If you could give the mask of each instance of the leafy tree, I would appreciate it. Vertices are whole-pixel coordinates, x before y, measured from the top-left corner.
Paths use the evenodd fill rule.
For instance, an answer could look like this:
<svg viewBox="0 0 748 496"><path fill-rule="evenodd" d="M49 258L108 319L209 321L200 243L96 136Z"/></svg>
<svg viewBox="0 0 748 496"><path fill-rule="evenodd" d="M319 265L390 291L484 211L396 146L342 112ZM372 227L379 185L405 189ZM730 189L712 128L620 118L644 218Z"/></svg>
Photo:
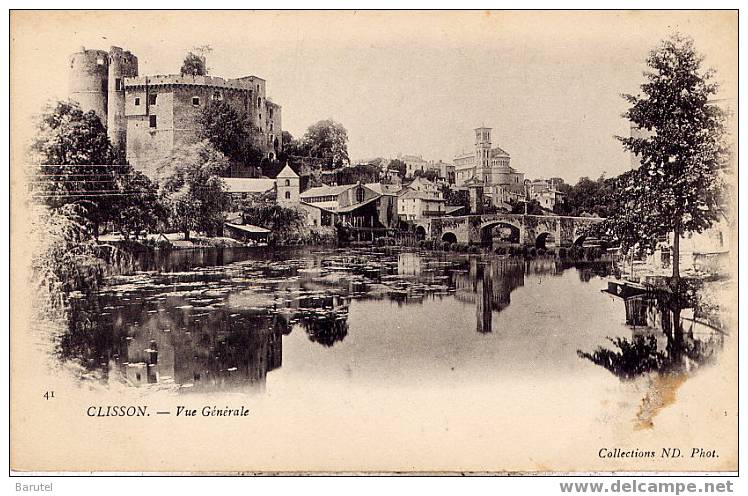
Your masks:
<svg viewBox="0 0 748 496"><path fill-rule="evenodd" d="M463 206L469 209L469 196L468 191L464 190L459 190L453 189L445 185L442 189L442 194L445 201L446 205L451 206Z"/></svg>
<svg viewBox="0 0 748 496"><path fill-rule="evenodd" d="M401 178L405 177L407 169L407 165L402 161L398 159L392 159L388 165L388 169L392 169L397 170Z"/></svg>
<svg viewBox="0 0 748 496"><path fill-rule="evenodd" d="M185 57L180 72L181 75L203 76L207 74L206 56L202 54L200 49L196 49L193 51L189 51Z"/></svg>
<svg viewBox="0 0 748 496"><path fill-rule="evenodd" d="M303 147L307 152L307 156L324 159L328 168L336 168L350 163L347 147L348 137L347 131L341 124L329 119L320 121L308 127L303 139Z"/></svg>
<svg viewBox="0 0 748 496"><path fill-rule="evenodd" d="M189 230L202 231L209 235L219 233L223 225L224 213L228 206L229 200L224 183L220 175L228 166L228 159L206 140L194 144L177 147L158 166L158 170L162 201L167 209L172 224L184 233L185 239L189 239Z"/></svg>
<svg viewBox="0 0 748 496"><path fill-rule="evenodd" d="M337 182L342 185L347 184L354 184L358 182L367 183L378 182L379 180L380 169L378 167L368 164L359 164L359 165L344 168L337 172Z"/></svg>
<svg viewBox="0 0 748 496"><path fill-rule="evenodd" d="M432 182L436 181L439 177L439 173L437 170L429 169L425 171L420 170L416 170L413 175L414 178L422 177Z"/></svg>
<svg viewBox="0 0 748 496"><path fill-rule="evenodd" d="M231 164L242 165L259 163L262 158L262 152L255 144L258 134L257 130L252 127L246 114L236 109L223 100L213 100L203 108L198 117L199 130L198 134L201 139L208 140L215 148L228 158Z"/></svg>
<svg viewBox="0 0 748 496"><path fill-rule="evenodd" d="M244 223L250 224L266 228L272 231L274 236L282 238L298 233L305 223L306 215L304 211L299 209L284 207L276 203L256 202L253 204L245 204L242 211Z"/></svg>
<svg viewBox="0 0 748 496"><path fill-rule="evenodd" d="M659 237L673 233L673 280L677 287L679 280L679 249L681 236L688 232L701 232L711 226L723 213L723 181L721 173L725 169L727 150L723 142L725 117L722 110L708 101L716 93L719 87L713 82L714 70L701 70L703 57L695 51L692 39L674 33L651 52L646 62L649 68L644 74L645 80L639 95L622 95L632 105L624 115L647 136L640 137L617 137L628 151L636 154L641 164L622 185L618 201L620 208L606 223L610 230L619 234L624 242L636 241L649 248L654 248Z"/></svg>
<svg viewBox="0 0 748 496"><path fill-rule="evenodd" d="M117 202L113 222L127 240L132 235L137 238L140 232L154 232L158 223L166 220L168 214L161 202L158 195L158 185L149 179L146 175L131 168L129 173L121 176L118 181L120 190L127 193Z"/></svg>
<svg viewBox="0 0 748 496"><path fill-rule="evenodd" d="M98 237L99 225L109 220L119 194L117 180L125 171L107 136L106 129L99 118L93 111L83 112L76 102L59 102L55 105L46 107L39 119L36 134L31 143L31 161L40 165L33 183L32 196L50 207L57 208L70 204L77 204L84 219L92 225L93 236Z"/></svg>
<svg viewBox="0 0 748 496"><path fill-rule="evenodd" d="M546 215L547 213L541 206L539 202L533 199L525 202L510 200L509 204L510 204L512 211L510 212L516 214L541 215Z"/></svg>

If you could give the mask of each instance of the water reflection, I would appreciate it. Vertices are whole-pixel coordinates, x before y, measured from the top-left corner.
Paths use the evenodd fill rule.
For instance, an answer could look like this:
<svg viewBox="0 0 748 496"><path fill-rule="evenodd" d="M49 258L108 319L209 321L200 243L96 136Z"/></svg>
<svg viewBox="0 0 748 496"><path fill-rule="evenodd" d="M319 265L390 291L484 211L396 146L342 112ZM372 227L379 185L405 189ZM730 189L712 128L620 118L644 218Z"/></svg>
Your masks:
<svg viewBox="0 0 748 496"><path fill-rule="evenodd" d="M623 380L630 380L647 373L678 374L689 373L702 366L713 361L717 354L723 347L726 334L720 322L713 322L713 312L701 304L700 296L708 291L703 282L682 281L675 289L660 285L640 294L622 298L626 313L626 323L631 329L631 338L622 337L608 338L614 349L599 347L591 353L579 350L577 355L606 369Z"/></svg>
<svg viewBox="0 0 748 496"><path fill-rule="evenodd" d="M547 359L548 364L559 364L575 354L558 345L558 316L543 310L561 287L582 283L609 271L609 265L588 263L574 270L580 275L564 279L563 274L572 267L549 258L526 261L520 259L362 249L312 251L288 251L226 250L182 252L139 259L134 274L110 278L100 292L73 300L71 326L59 342L62 358L76 360L105 378L136 386L178 388L183 391L228 390L263 391L268 374L283 366L284 336L305 334L309 346L334 352L356 332L387 334L387 349L407 354L411 348L424 362L433 339L451 339L444 347L456 356L472 348L476 339L496 335L507 342L496 341L482 353L528 355L564 353ZM625 376L658 366L664 352L646 339L628 346L625 341L614 341L621 356L599 350L582 356ZM444 309L470 307L475 319L471 334L461 334L449 315L426 322L416 321L422 309L441 301ZM518 289L525 288L522 315L508 319L500 318ZM402 334L392 334L378 319L399 308ZM352 307L366 303L366 313L359 313L352 322ZM694 345L683 349L687 356L701 353ZM585 293L584 298L605 298L596 290ZM526 325L531 320L539 329L528 333ZM487 359L483 366L496 366L496 358ZM561 344L575 336L563 336ZM589 344L589 336L579 338Z"/></svg>

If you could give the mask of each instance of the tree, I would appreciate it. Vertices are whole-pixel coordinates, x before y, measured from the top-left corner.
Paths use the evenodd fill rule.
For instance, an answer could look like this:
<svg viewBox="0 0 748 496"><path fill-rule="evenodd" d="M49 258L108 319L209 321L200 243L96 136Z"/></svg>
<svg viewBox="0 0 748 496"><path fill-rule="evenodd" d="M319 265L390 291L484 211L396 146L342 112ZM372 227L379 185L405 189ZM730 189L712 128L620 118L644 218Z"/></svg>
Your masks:
<svg viewBox="0 0 748 496"><path fill-rule="evenodd" d="M340 124L330 119L320 121L308 127L303 139L304 147L310 157L325 159L326 163L329 168L336 168L350 163L347 147L348 137L346 129Z"/></svg>
<svg viewBox="0 0 748 496"><path fill-rule="evenodd" d="M162 201L167 209L172 224L185 234L185 239L189 239L189 230L202 231L209 235L220 232L229 200L224 183L219 174L228 167L228 159L205 140L191 145L175 147L171 154L158 165L158 170Z"/></svg>
<svg viewBox="0 0 748 496"><path fill-rule="evenodd" d="M284 207L276 203L262 202L256 202L252 204L245 204L242 211L244 223L250 224L266 228L272 231L274 237L283 239L298 233L303 227L305 223L306 215L304 211L300 209Z"/></svg>
<svg viewBox="0 0 748 496"><path fill-rule="evenodd" d="M182 75L203 76L207 74L206 54L213 50L208 45L201 47L197 47L187 53L179 73Z"/></svg>
<svg viewBox="0 0 748 496"><path fill-rule="evenodd" d="M468 191L464 190L459 190L450 188L450 187L446 185L442 187L442 195L445 200L446 205L451 206L463 206L469 210L469 196Z"/></svg>
<svg viewBox="0 0 748 496"><path fill-rule="evenodd" d="M118 181L120 191L126 192L117 203L113 220L115 225L127 240L131 234L136 238L142 231L153 232L160 221L165 221L168 213L160 201L158 194L158 185L141 172L133 170L131 166L128 174L122 175Z"/></svg>
<svg viewBox="0 0 748 496"><path fill-rule="evenodd" d="M119 164L120 160L107 135L105 126L93 111L83 112L76 102L59 102L55 105L46 107L37 124L38 130L31 144L31 162L41 165L33 182L32 196L52 208L58 208L73 203L82 208L83 216L91 225L94 237L98 237L99 225L109 221L119 194L117 178L125 172L126 167Z"/></svg>
<svg viewBox="0 0 748 496"><path fill-rule="evenodd" d="M415 178L422 177L429 181L434 182L439 178L439 171L432 169L430 169L423 171L419 169L414 172L413 177Z"/></svg>
<svg viewBox="0 0 748 496"><path fill-rule="evenodd" d="M634 241L653 249L659 237L673 233L673 281L677 287L679 280L679 251L681 235L690 232L701 232L709 227L723 215L723 181L721 173L725 169L727 150L723 142L725 116L722 110L708 101L716 93L719 86L713 82L714 70L701 70L703 57L695 51L692 39L675 33L650 52L647 62L649 69L644 73L645 81L639 95L622 95L632 105L624 116L643 132L643 137L617 137L624 147L638 157L641 165L626 180L617 202L620 207L607 224L612 231L617 231L625 241Z"/></svg>
<svg viewBox="0 0 748 496"><path fill-rule="evenodd" d="M371 183L379 181L380 170L378 167L368 164L359 164L359 165L344 168L337 172L337 181L339 185L362 183Z"/></svg>
<svg viewBox="0 0 748 496"><path fill-rule="evenodd" d="M255 144L258 133L252 126L248 117L245 113L238 110L223 100L211 100L203 109L197 118L199 126L198 135L201 139L207 140L220 152L228 158L231 164L238 165L257 164L262 158L262 152Z"/></svg>
<svg viewBox="0 0 748 496"><path fill-rule="evenodd" d="M397 170L401 178L405 177L407 169L407 165L402 161L398 159L392 159L388 165L388 169L392 169Z"/></svg>

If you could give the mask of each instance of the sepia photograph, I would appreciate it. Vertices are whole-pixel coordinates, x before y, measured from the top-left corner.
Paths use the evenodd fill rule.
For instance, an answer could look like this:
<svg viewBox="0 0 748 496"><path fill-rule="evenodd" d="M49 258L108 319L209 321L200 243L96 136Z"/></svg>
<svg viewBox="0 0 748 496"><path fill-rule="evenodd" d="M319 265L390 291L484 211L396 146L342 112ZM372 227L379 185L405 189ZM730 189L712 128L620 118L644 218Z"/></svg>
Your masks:
<svg viewBox="0 0 748 496"><path fill-rule="evenodd" d="M19 475L52 473L553 475L738 473L738 10L410 11L11 10L10 21L10 470Z"/></svg>

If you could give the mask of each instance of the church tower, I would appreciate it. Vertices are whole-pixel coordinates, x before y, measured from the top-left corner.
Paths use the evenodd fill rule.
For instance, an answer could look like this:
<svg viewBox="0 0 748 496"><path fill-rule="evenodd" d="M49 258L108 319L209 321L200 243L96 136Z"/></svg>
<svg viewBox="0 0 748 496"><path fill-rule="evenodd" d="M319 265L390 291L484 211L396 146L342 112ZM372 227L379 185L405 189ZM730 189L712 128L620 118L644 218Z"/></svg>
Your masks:
<svg viewBox="0 0 748 496"><path fill-rule="evenodd" d="M277 203L285 207L290 207L299 205L300 201L300 178L290 167L287 162L285 167L280 171L276 178Z"/></svg>
<svg viewBox="0 0 748 496"><path fill-rule="evenodd" d="M475 177L480 180L488 184L492 183L491 172L491 128L483 127L475 128L475 134L476 138L475 143Z"/></svg>

